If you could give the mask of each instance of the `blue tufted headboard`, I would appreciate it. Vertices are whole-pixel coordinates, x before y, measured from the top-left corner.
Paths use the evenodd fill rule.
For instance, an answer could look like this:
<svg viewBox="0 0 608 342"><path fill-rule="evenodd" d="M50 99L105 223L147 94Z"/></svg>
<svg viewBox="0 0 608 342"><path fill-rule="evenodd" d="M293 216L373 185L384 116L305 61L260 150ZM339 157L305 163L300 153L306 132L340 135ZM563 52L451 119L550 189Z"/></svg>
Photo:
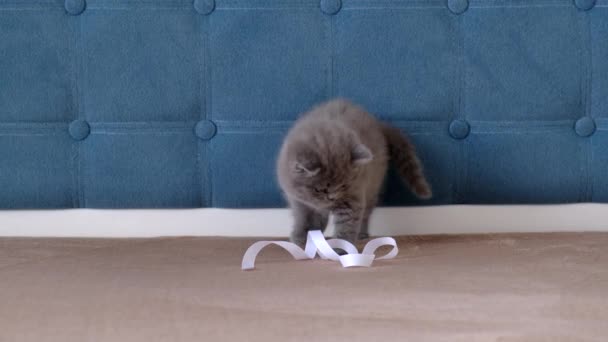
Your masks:
<svg viewBox="0 0 608 342"><path fill-rule="evenodd" d="M349 98L408 132L417 144L436 194L431 204L470 203L555 203L608 200L608 0L194 0L0 0L0 208L110 208L275 207L284 205L274 178L274 159L282 137L297 115L319 102L338 95ZM392 174L388 177L386 205L417 204Z"/></svg>

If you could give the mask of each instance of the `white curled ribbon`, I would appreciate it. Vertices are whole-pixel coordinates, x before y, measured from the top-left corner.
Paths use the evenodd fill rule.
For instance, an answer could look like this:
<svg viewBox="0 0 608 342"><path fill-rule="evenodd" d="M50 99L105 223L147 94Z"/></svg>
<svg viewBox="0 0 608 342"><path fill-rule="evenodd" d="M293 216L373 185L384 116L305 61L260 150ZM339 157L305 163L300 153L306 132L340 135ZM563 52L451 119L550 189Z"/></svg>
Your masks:
<svg viewBox="0 0 608 342"><path fill-rule="evenodd" d="M397 256L398 252L396 240L390 237L376 238L369 241L364 247L362 253L359 253L356 247L348 241L340 239L334 239L326 240L320 230L308 231L306 246L304 250L295 244L290 242L282 241L262 241L256 242L247 249L242 260L242 270L249 270L255 268L255 259L262 249L270 245L276 245L281 247L291 254L296 260L313 259L318 254L322 259L336 261L340 261L343 267L370 267L374 260L391 259ZM385 255L380 257L375 256L375 251L382 246L393 246L392 250ZM347 254L340 256L333 249L338 248L347 252Z"/></svg>

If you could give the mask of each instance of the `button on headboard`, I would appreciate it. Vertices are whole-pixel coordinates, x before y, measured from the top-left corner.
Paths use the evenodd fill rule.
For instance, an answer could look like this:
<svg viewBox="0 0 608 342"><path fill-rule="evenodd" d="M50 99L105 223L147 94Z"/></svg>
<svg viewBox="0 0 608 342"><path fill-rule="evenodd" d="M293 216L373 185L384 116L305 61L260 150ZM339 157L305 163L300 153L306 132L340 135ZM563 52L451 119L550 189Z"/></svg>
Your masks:
<svg viewBox="0 0 608 342"><path fill-rule="evenodd" d="M0 208L112 208L275 207L284 205L274 177L275 158L281 139L298 114L327 99L339 96L349 98L408 132L416 143L436 196L429 204L474 203L523 203L608 202L608 0L109 0L0 0ZM419 204L390 173L384 203L390 205Z"/></svg>

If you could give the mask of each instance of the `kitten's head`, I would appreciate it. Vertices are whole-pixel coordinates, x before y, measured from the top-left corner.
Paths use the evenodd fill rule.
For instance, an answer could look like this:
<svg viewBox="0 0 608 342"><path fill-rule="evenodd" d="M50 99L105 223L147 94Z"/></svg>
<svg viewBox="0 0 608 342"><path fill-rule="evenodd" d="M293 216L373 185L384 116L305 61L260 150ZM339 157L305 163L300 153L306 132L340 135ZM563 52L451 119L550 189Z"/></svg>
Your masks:
<svg viewBox="0 0 608 342"><path fill-rule="evenodd" d="M361 170L365 165L372 161L373 155L369 148L363 144L351 140L349 141L336 141L326 144L320 144L309 141L296 143L291 146L287 154L282 172L283 188L290 195L300 200L322 208L334 208L349 200L353 192L358 187L356 183Z"/></svg>

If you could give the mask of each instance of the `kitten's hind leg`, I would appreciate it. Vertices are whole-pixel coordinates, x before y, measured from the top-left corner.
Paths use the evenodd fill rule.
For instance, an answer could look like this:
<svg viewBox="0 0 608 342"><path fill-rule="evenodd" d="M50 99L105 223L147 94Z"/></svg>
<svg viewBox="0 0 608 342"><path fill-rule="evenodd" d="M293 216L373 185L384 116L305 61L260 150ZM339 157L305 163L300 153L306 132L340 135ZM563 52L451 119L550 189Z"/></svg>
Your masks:
<svg viewBox="0 0 608 342"><path fill-rule="evenodd" d="M368 204L364 211L362 219L361 228L358 235L358 239L360 240L364 240L369 238L369 223L372 212L374 209L375 204Z"/></svg>
<svg viewBox="0 0 608 342"><path fill-rule="evenodd" d="M307 237L308 230L319 230L324 231L327 227L329 216L329 212L326 212L314 209L296 200L290 200L290 204L294 217L294 224L290 239L294 243L304 247Z"/></svg>

